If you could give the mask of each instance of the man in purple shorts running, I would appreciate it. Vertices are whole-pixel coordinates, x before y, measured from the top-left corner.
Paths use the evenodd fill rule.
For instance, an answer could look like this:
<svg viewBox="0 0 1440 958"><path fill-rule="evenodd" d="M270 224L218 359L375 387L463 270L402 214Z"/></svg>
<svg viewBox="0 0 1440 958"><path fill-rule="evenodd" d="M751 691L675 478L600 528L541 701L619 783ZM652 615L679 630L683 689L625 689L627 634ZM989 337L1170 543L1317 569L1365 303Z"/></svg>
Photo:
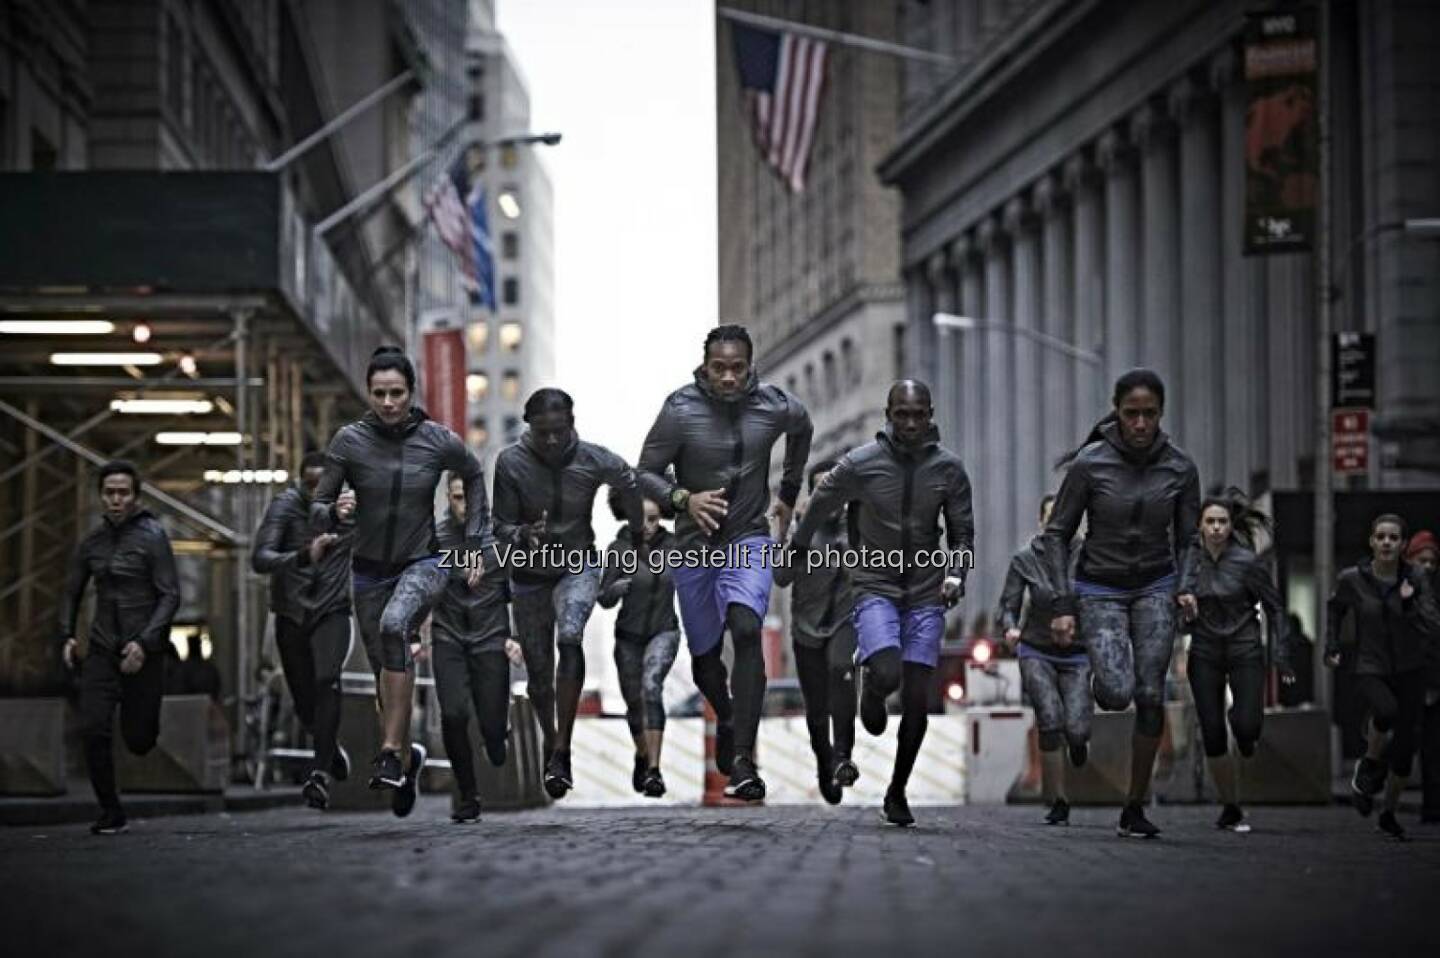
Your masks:
<svg viewBox="0 0 1440 958"><path fill-rule="evenodd" d="M766 685L760 626L767 612L773 574L769 518L777 520L776 536L785 537L802 480L813 430L807 411L797 399L776 386L760 383L753 364L753 345L744 326L724 325L711 330L705 341L703 364L694 372L694 382L670 393L646 439L637 469L644 494L676 517L678 561L671 565L696 684L717 715L716 766L729 780L724 794L749 801L764 799L765 788L753 755ZM769 467L772 447L783 434L786 444L778 501L770 509ZM730 680L721 657L723 632L729 628L734 652L734 677ZM673 466L673 483L664 473Z"/></svg>
<svg viewBox="0 0 1440 958"><path fill-rule="evenodd" d="M789 561L776 570L777 583L784 586L793 578L797 562L841 562L850 567L856 601L852 615L857 635L858 655L866 670L860 708L861 723L873 735L883 734L887 720L885 697L900 688L903 705L894 770L884 802L885 820L900 827L915 824L904 792L927 727L927 700L944 633L944 608L963 597L965 574L972 565L973 526L971 488L965 468L955 454L940 446L928 386L915 380L902 380L892 385L887 398L887 425L874 441L847 453L816 488L793 540ZM810 550L811 539L826 518L849 502L859 503L855 551L836 556ZM944 515L945 547L941 548L940 516Z"/></svg>

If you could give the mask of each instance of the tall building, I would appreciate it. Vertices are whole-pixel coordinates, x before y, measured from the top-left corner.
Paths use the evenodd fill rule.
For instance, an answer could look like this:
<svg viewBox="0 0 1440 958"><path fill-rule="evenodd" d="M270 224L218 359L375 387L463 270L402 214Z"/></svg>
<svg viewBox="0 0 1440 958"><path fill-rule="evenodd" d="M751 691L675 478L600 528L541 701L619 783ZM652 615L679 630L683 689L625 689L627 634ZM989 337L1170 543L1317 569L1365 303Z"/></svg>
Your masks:
<svg viewBox="0 0 1440 958"><path fill-rule="evenodd" d="M894 58L831 44L804 192L795 195L762 160L751 138L751 124L740 89L730 21L719 19L717 30L717 101L719 288L721 321L746 324L755 342L761 376L797 394L808 407L816 429L811 459L828 458L870 440L883 423L884 392L896 374L896 335L906 322L899 266L899 197L875 178L874 169L894 140L899 99L899 71ZM840 0L818 4L789 0L747 0L726 6L893 41L898 27L895 4Z"/></svg>
<svg viewBox="0 0 1440 958"><path fill-rule="evenodd" d="M1297 252L1244 256L1248 105L1241 40L1253 2L1214 0L1163 3L955 0L908 0L903 6L905 40L956 57L955 68L938 74L907 70L904 123L879 172L903 193L902 255L916 370L959 386L946 407L976 484L979 565L970 594L988 604L998 595L1007 556L1033 531L1039 499L1060 481L1050 463L1081 440L1109 405L1109 387L1119 373L1138 364L1155 368L1168 384L1163 428L1197 461L1204 485L1223 482L1269 498L1279 519L1278 558L1291 603L1313 637L1313 582L1311 496L1317 464L1319 409L1316 253ZM1375 333L1378 345L1375 439L1369 472L1337 499L1336 555L1347 559L1363 551L1369 511L1403 503L1418 522L1440 519L1416 494L1440 481L1440 324L1440 254L1434 244L1385 225L1440 214L1440 114L1435 110L1440 6L1331 0L1329 42L1321 47L1319 84L1330 88L1331 168L1326 185L1335 330ZM1296 91L1286 131L1316 122L1311 94ZM978 320L972 328L939 335L930 318L938 311ZM1266 10L1284 19L1297 8L1277 3Z"/></svg>

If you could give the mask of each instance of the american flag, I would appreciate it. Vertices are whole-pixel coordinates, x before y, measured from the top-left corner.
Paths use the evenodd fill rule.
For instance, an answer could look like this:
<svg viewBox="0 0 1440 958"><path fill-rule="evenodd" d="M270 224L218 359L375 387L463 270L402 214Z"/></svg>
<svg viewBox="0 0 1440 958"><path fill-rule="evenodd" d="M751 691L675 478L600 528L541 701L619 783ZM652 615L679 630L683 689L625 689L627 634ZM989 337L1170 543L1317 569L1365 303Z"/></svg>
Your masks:
<svg viewBox="0 0 1440 958"><path fill-rule="evenodd" d="M462 280L468 291L472 303L485 305L493 311L496 307L493 254L488 219L488 206L483 184L477 181L472 185L463 153L449 170L439 178L424 199L426 209L442 241L456 256L462 271Z"/></svg>
<svg viewBox="0 0 1440 958"><path fill-rule="evenodd" d="M763 158L794 193L803 191L805 173L817 123L828 49L824 42L786 32L778 32L731 23L740 82L753 125L753 138Z"/></svg>

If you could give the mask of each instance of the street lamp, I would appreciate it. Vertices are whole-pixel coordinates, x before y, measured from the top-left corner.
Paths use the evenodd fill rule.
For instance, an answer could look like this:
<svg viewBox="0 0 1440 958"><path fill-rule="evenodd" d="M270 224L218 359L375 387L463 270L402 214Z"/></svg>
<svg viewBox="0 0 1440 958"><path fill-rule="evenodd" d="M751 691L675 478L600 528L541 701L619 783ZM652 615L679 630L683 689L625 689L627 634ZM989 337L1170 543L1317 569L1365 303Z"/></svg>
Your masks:
<svg viewBox="0 0 1440 958"><path fill-rule="evenodd" d="M1009 334L1022 336L1078 360L1098 367L1103 366L1104 358L1099 350L1088 350L1046 333L1027 327L1016 326L988 320L982 320L966 316L937 312L932 317L932 323L940 331L952 329L963 330L1001 331Z"/></svg>

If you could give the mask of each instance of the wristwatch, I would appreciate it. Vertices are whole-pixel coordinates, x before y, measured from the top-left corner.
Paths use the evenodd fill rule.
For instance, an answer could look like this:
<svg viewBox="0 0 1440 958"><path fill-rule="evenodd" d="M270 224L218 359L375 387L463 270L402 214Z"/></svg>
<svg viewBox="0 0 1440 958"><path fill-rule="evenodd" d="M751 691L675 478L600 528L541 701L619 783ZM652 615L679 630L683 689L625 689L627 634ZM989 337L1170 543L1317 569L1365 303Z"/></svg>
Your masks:
<svg viewBox="0 0 1440 958"><path fill-rule="evenodd" d="M670 493L670 504L676 513L687 511L690 492L684 488L678 487Z"/></svg>

